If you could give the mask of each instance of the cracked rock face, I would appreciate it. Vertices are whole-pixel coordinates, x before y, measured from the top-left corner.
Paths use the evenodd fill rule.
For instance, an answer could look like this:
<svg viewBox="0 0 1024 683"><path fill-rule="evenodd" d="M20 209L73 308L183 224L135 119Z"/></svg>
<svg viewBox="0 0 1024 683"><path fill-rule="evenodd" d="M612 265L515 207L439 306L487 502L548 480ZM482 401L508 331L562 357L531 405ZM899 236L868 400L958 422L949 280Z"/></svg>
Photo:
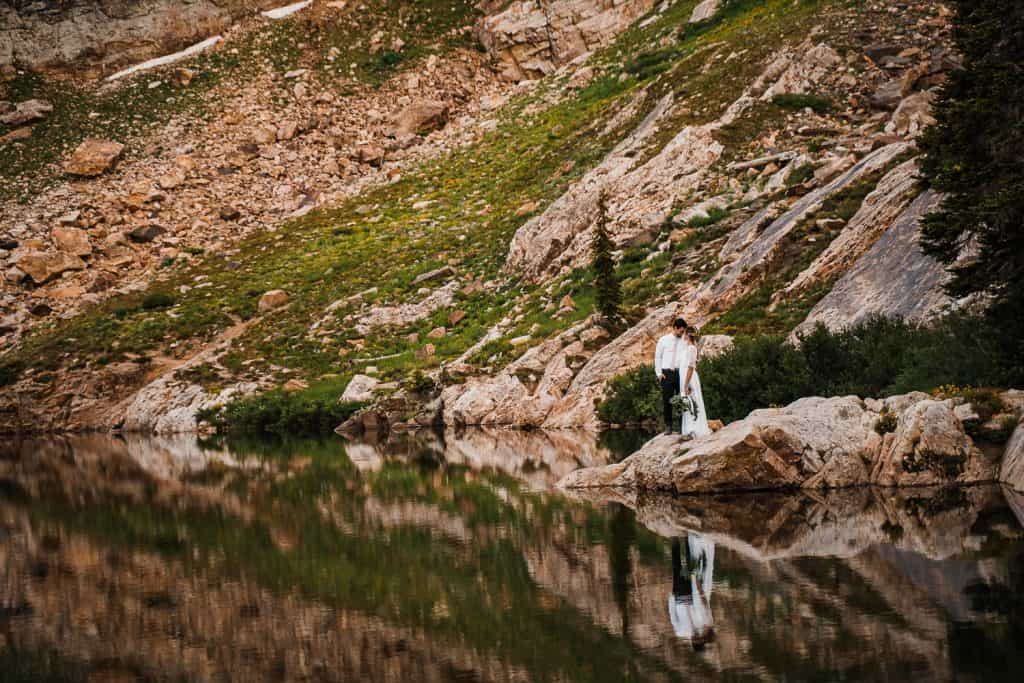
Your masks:
<svg viewBox="0 0 1024 683"><path fill-rule="evenodd" d="M517 81L538 78L553 72L560 66L579 56L610 43L613 38L656 4L655 0L555 0L545 3L523 0L511 3L502 11L482 18L476 28L476 34L487 51L497 62L502 73L506 78Z"/></svg>
<svg viewBox="0 0 1024 683"><path fill-rule="evenodd" d="M90 64L107 69L171 52L217 33L251 11L286 3L269 0L195 0L188 2L169 0L144 0L133 2L122 0L73 0L69 2L19 2L0 5L0 66L10 64L30 69L71 67L77 69Z"/></svg>

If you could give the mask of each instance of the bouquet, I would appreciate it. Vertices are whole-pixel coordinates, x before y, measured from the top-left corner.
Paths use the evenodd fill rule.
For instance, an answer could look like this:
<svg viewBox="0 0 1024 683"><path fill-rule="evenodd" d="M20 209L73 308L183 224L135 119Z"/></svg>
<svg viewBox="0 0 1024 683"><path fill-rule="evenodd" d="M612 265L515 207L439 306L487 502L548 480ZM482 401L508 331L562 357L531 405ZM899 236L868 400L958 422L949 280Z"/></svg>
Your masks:
<svg viewBox="0 0 1024 683"><path fill-rule="evenodd" d="M698 417L699 409L695 401L691 397L684 395L677 395L672 398L671 402L674 407L685 413L689 413L695 420Z"/></svg>

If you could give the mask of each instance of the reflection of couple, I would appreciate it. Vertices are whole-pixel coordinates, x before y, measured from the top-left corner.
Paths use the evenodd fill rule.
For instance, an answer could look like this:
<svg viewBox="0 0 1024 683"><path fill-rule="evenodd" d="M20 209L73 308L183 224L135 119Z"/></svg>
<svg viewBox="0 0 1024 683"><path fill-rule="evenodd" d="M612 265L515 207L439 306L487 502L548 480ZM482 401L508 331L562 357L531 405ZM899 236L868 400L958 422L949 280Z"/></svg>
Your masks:
<svg viewBox="0 0 1024 683"><path fill-rule="evenodd" d="M714 543L696 534L687 534L681 539L674 539L672 546L672 592L668 599L669 615L676 637L689 639L695 649L699 650L714 639L713 620L710 604L713 576L714 554Z"/></svg>
<svg viewBox="0 0 1024 683"><path fill-rule="evenodd" d="M654 361L655 372L661 384L666 435L673 432L673 400L678 394L689 400L683 410L680 434L691 438L703 436L710 433L699 376L696 369L697 357L697 330L682 318L676 318L671 331L660 338L657 344Z"/></svg>

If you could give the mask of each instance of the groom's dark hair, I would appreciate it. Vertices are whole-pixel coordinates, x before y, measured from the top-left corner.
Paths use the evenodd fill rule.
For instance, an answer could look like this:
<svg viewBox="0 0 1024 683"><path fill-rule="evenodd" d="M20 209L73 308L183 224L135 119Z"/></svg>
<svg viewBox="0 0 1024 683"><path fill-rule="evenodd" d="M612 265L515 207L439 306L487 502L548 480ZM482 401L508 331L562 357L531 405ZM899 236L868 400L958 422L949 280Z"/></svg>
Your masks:
<svg viewBox="0 0 1024 683"><path fill-rule="evenodd" d="M685 330L688 326L688 324L684 318L680 317L675 319L673 323L673 327L677 329L683 329Z"/></svg>

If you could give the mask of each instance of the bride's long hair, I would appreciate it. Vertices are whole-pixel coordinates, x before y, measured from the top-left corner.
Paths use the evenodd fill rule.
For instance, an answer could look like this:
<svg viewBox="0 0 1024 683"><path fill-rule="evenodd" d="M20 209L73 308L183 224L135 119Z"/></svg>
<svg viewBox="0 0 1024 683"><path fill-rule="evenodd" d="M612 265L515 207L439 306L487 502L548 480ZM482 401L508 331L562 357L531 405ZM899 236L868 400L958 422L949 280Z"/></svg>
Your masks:
<svg viewBox="0 0 1024 683"><path fill-rule="evenodd" d="M685 329L685 334L694 345L698 344L699 338L699 331L696 327L692 325L688 325Z"/></svg>

